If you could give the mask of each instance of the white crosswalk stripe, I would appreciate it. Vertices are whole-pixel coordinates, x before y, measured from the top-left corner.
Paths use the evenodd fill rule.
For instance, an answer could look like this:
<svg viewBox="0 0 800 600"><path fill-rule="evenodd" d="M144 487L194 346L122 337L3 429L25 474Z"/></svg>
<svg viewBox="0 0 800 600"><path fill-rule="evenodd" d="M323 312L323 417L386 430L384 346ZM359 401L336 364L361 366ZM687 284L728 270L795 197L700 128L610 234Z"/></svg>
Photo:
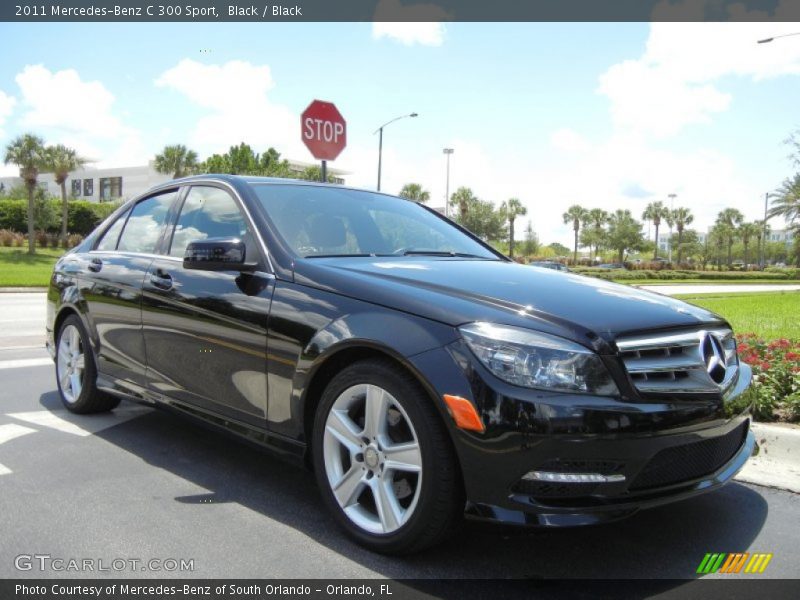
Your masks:
<svg viewBox="0 0 800 600"><path fill-rule="evenodd" d="M36 425L83 437L88 436L136 417L148 412L147 408L135 406L118 409L110 413L87 416L75 415L66 411L52 411L44 410L27 412L9 413L6 416Z"/></svg>
<svg viewBox="0 0 800 600"><path fill-rule="evenodd" d="M36 432L38 430L16 424L7 424L3 425L0 425L0 444L2 444L19 437L23 436L27 434ZM12 470L0 463L0 476L12 473Z"/></svg>
<svg viewBox="0 0 800 600"><path fill-rule="evenodd" d="M10 369L32 367L50 365L54 364L52 359L48 358L32 358L30 359L23 359L0 361L0 370L5 369Z"/></svg>

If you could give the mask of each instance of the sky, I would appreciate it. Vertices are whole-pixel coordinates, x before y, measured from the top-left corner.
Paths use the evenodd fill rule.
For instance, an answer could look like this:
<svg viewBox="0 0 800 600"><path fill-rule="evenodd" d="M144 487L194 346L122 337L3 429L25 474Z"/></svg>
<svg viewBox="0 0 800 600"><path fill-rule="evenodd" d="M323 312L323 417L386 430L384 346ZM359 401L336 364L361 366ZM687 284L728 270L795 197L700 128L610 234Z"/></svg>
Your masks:
<svg viewBox="0 0 800 600"><path fill-rule="evenodd" d="M793 173L784 139L800 126L800 35L757 45L757 39L800 31L798 23L311 23L0 24L0 147L25 131L39 134L49 143L65 143L102 166L143 165L167 144L183 143L202 158L244 141L260 152L272 145L287 159L314 161L300 139L300 115L313 98L334 102L347 121L348 146L331 166L347 171L347 184L374 189L377 182L378 127L395 117L416 111L420 116L396 121L384 129L382 190L397 194L405 182L417 182L430 192L432 206L444 205L446 181L445 147L452 148L449 191L467 185L480 197L498 203L515 196L521 200L541 241L572 244L572 227L563 223L562 214L571 204L608 209L627 208L638 218L648 203L676 194L674 204L692 209L697 230L706 230L722 207L735 206L751 221L763 216L764 195ZM16 175L15 166L0 166L0 175Z"/></svg>

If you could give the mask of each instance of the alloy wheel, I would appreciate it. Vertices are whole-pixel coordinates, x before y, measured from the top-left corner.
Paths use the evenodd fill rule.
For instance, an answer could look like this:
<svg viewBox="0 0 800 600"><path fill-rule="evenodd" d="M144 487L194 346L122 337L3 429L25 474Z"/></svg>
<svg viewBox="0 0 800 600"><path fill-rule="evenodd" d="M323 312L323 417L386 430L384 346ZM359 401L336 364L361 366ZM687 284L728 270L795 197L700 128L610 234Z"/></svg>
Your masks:
<svg viewBox="0 0 800 600"><path fill-rule="evenodd" d="M79 398L83 387L85 367L85 356L80 333L76 326L69 324L63 330L59 338L57 353L57 375L62 394L66 402L73 403Z"/></svg>

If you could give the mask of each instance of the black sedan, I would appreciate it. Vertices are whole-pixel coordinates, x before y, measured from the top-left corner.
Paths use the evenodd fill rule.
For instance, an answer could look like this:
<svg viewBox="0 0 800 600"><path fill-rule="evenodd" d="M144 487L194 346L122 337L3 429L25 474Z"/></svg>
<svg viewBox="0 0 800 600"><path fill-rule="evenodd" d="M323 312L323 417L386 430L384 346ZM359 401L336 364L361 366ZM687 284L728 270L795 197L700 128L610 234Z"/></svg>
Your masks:
<svg viewBox="0 0 800 600"><path fill-rule="evenodd" d="M673 299L598 280L515 264L468 232L425 206L382 194L308 182L210 175L171 181L125 204L55 265L48 296L48 344L55 361L57 385L66 408L79 414L111 410L124 398L169 409L268 448L314 470L326 505L346 532L363 545L381 552L408 553L442 541L464 517L512 523L560 526L597 523L627 516L639 509L713 490L729 480L755 449L748 416L749 367L738 362L732 328L718 315Z"/></svg>

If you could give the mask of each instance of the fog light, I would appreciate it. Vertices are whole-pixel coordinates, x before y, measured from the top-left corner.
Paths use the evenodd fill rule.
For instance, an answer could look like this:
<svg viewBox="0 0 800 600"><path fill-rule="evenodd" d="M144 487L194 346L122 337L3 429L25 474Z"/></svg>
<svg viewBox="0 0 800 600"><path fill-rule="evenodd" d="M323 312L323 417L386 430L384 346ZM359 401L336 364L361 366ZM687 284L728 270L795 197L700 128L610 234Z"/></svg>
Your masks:
<svg viewBox="0 0 800 600"><path fill-rule="evenodd" d="M607 475L596 473L568 473L554 472L532 471L522 476L522 480L541 481L563 483L595 483L620 482L625 480L625 476L621 474L611 474Z"/></svg>

